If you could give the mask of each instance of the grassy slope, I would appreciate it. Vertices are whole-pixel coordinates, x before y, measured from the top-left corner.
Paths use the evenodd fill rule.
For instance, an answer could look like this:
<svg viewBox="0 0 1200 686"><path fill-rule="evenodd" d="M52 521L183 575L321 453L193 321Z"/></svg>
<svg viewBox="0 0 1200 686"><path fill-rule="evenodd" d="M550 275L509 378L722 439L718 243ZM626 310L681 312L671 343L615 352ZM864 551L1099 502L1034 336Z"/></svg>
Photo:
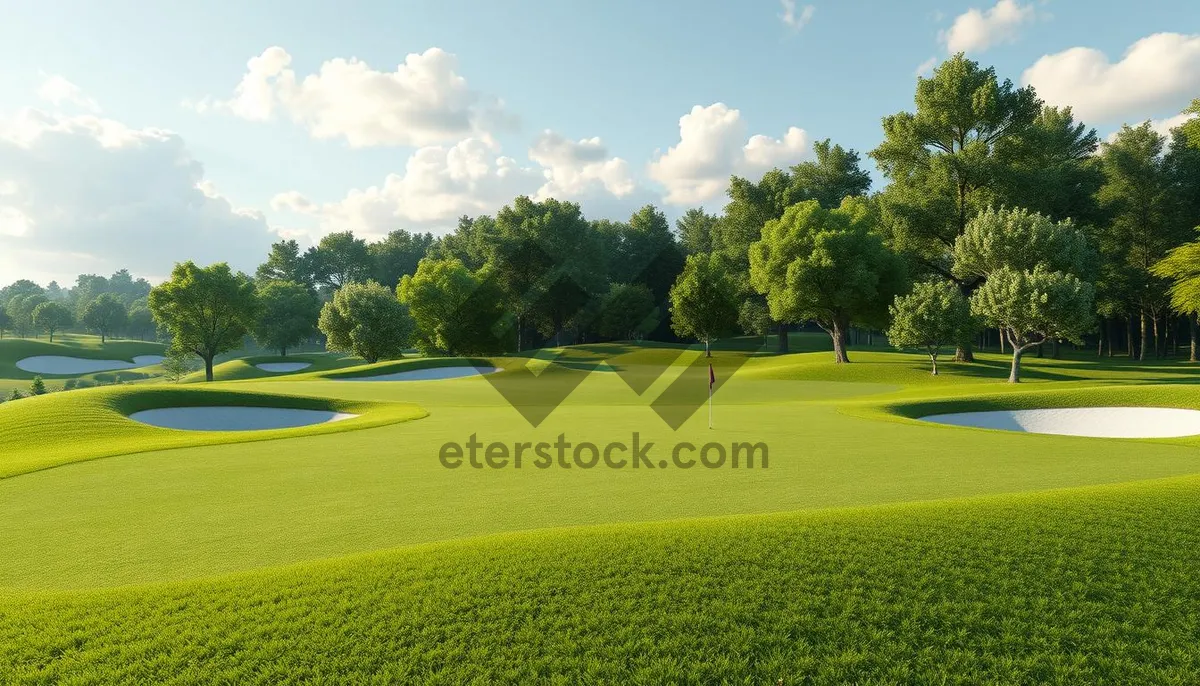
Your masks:
<svg viewBox="0 0 1200 686"><path fill-rule="evenodd" d="M76 594L15 594L0 606L0 664L8 664L10 682L329 683L511 683L982 684L1189 684L1200 678L1197 607L1200 602L1200 558L1186 553L1200 544L1200 479L1189 477L1169 481L929 504L519 534L435 545L202 582Z"/></svg>
<svg viewBox="0 0 1200 686"><path fill-rule="evenodd" d="M362 365L363 361L359 358L335 353L297 353L286 356L270 355L254 356L230 360L214 366L214 381L234 381L252 379L284 378L293 374L310 373L329 371ZM311 366L298 372L284 373L265 372L254 365L275 362L309 362ZM204 371L198 371L184 378L184 383L197 383L205 381Z"/></svg>
<svg viewBox="0 0 1200 686"><path fill-rule="evenodd" d="M110 340L102 345L99 336L64 334L51 343L45 338L40 339L6 338L0 340L0 392L6 397L14 389L27 393L31 381L36 375L16 368L16 362L27 357L46 355L78 357L88 359L111 359L129 361L135 356L164 354L164 347L161 343L121 340ZM153 366L134 370L120 370L116 372L103 372L74 376L53 376L45 377L47 387L53 390L61 389L63 380L73 378L110 383L119 375L122 380L139 379L154 373L160 368Z"/></svg>
<svg viewBox="0 0 1200 686"><path fill-rule="evenodd" d="M419 680L440 683L715 683L1193 683L1200 679L1197 560L1200 477L1032 494L1017 492L1199 472L1195 440L1118 441L989 432L919 424L903 417L921 403L1035 402L1053 396L1059 403L1200 405L1191 365L1089 365L1082 360L1029 360L1030 383L1015 389L978 375L1004 377L1002 364L956 369L931 379L918 356L861 352L851 367L834 367L821 354L753 359L718 395L718 428L709 433L698 416L674 435L613 374L595 375L534 432L480 378L424 383L332 383L312 376L228 385L230 389L335 397L340 402L411 401L432 408L423 421L328 436L146 453L81 464L0 481L0 536L11 555L0 567L0 657L18 681L334 682ZM477 431L487 440L527 440L567 433L574 439L609 440L632 429L657 440L768 440L773 447L770 470L445 470L435 462L438 444ZM213 579L95 591L25 591L185 579L454 537L465 539ZM630 522L845 506L874 507L648 524ZM888 385L838 382L871 365ZM602 526L471 538L480 534L589 523ZM1007 495L924 504L885 504L996 493Z"/></svg>
<svg viewBox="0 0 1200 686"><path fill-rule="evenodd" d="M949 376L899 394L890 386L735 377L717 396L716 429L707 430L703 411L674 433L614 374L595 374L535 431L501 401L486 380L475 378L427 382L362 383L296 378L228 384L229 389L333 398L345 402L409 401L431 410L426 419L360 431L256 443L141 453L0 481L0 537L13 553L13 562L0 566L0 586L77 588L195 577L437 540L526 529L876 504L1117 482L1199 472L1195 438L1166 441L1116 441L975 431L903 421L864 420L859 413L913 393L941 394L946 386L963 393L1005 388L1006 384L956 384ZM629 441L632 431L659 446L656 459L666 458L676 441L765 441L772 450L769 470L643 469L444 469L437 458L445 441L465 442L473 432L484 442L554 441L561 432L572 441ZM1079 384L1028 384L1020 393L1072 386L1104 405L1119 386L1085 389ZM1171 386L1191 395L1181 399L1200 406L1200 388ZM72 419L73 431L92 432L85 421ZM645 395L654 398L669 377Z"/></svg>
<svg viewBox="0 0 1200 686"><path fill-rule="evenodd" d="M425 416L424 409L410 403L365 402L263 393L252 393L215 387L193 388L164 386L116 386L42 395L0 405L0 479L69 463L110 456L201 445L220 445L306 435L334 433L384 425ZM201 432L169 430L142 424L129 419L127 415L146 409L206 405L264 406L344 411L362 416L338 422L291 429L248 432Z"/></svg>

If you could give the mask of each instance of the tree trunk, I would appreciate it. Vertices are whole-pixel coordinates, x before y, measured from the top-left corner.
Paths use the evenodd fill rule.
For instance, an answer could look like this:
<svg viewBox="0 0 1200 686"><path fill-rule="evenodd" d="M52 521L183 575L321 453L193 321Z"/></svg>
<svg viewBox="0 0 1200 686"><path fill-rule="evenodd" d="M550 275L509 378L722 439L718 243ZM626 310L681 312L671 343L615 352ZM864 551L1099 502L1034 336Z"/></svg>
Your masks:
<svg viewBox="0 0 1200 686"><path fill-rule="evenodd" d="M211 382L214 380L213 369L213 356L204 357L205 367L206 382Z"/></svg>
<svg viewBox="0 0 1200 686"><path fill-rule="evenodd" d="M1051 355L1052 359L1060 359L1060 341L1057 339L1053 339L1051 343Z"/></svg>
<svg viewBox="0 0 1200 686"><path fill-rule="evenodd" d="M789 353L790 349L789 346L788 325L784 322L780 322L778 325L778 352L782 354Z"/></svg>
<svg viewBox="0 0 1200 686"><path fill-rule="evenodd" d="M956 349L955 356L955 362L974 362L975 360L970 343L965 343Z"/></svg>
<svg viewBox="0 0 1200 686"><path fill-rule="evenodd" d="M102 344L103 346L106 342L106 334L102 332Z"/></svg>
<svg viewBox="0 0 1200 686"><path fill-rule="evenodd" d="M932 370L931 374L934 376L938 376L937 359L937 352L930 352L929 354L931 361L932 366Z"/></svg>
<svg viewBox="0 0 1200 686"><path fill-rule="evenodd" d="M1004 355L1005 349L1005 339L1004 332L998 328L999 342L999 352Z"/></svg>
<svg viewBox="0 0 1200 686"><path fill-rule="evenodd" d="M1013 348L1013 354L1009 379L1007 380L1011 383L1019 383L1020 379L1020 363L1023 352L1022 349L1014 345Z"/></svg>
<svg viewBox="0 0 1200 686"><path fill-rule="evenodd" d="M1190 338L1190 347L1189 362L1197 362L1197 314L1193 314L1189 316Z"/></svg>
<svg viewBox="0 0 1200 686"><path fill-rule="evenodd" d="M1105 338L1104 339L1107 320L1102 318L1100 326L1097 333L1097 357L1102 357L1103 355Z"/></svg>
<svg viewBox="0 0 1200 686"><path fill-rule="evenodd" d="M705 358L711 358L710 342L708 338L704 338L705 348Z"/></svg>
<svg viewBox="0 0 1200 686"><path fill-rule="evenodd" d="M831 336L833 341L834 349L835 363L840 364L849 363L847 352L847 330L848 323L835 318L832 323Z"/></svg>
<svg viewBox="0 0 1200 686"><path fill-rule="evenodd" d="M1135 343L1133 335L1134 327L1134 320L1132 316L1129 316L1126 321L1127 355L1131 359L1136 356Z"/></svg>
<svg viewBox="0 0 1200 686"><path fill-rule="evenodd" d="M1152 318L1152 332L1154 344L1154 357L1157 359L1163 356L1164 343L1163 338L1160 334L1159 318L1156 314Z"/></svg>
<svg viewBox="0 0 1200 686"><path fill-rule="evenodd" d="M1147 325L1147 319L1144 310L1140 314L1139 323L1140 321L1140 334L1139 361L1144 361L1146 358L1146 348L1149 342L1149 328Z"/></svg>
<svg viewBox="0 0 1200 686"><path fill-rule="evenodd" d="M282 357L286 357L287 351L286 345L285 347L281 347L280 352L280 356Z"/></svg>

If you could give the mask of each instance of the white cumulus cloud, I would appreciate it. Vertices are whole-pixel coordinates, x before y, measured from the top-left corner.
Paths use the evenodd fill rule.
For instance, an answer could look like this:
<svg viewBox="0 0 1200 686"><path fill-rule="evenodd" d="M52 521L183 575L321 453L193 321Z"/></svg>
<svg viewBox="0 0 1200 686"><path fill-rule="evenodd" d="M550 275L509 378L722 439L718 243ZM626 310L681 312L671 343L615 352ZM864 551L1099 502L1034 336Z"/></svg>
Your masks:
<svg viewBox="0 0 1200 686"><path fill-rule="evenodd" d="M739 111L719 102L706 107L697 105L679 119L680 141L648 164L649 176L668 189L665 201L672 204L697 204L716 199L726 190L730 175L757 176L774 167L782 167L797 163L808 156L810 145L809 135L802 129L791 126L780 140L758 134L747 139L746 126Z"/></svg>
<svg viewBox="0 0 1200 686"><path fill-rule="evenodd" d="M609 156L606 148L599 137L573 141L547 129L539 135L529 150L529 158L542 167L546 182L537 193L537 197L573 198L582 196L593 190L602 189L617 197L627 196L635 190L636 184L631 175L628 163L623 159Z"/></svg>
<svg viewBox="0 0 1200 686"><path fill-rule="evenodd" d="M1022 74L1022 82L1035 87L1039 96L1052 105L1071 105L1079 118L1101 122L1116 122L1126 118L1144 120L1148 115L1181 110L1200 90L1200 34L1159 33L1142 38L1129 47L1118 62L1111 62L1103 52L1091 48L1077 47L1042 57Z"/></svg>
<svg viewBox="0 0 1200 686"><path fill-rule="evenodd" d="M40 74L44 80L36 93L39 98L56 106L61 106L67 104L73 105L89 112L98 113L100 108L97 102L93 99L84 95L81 89L75 84L60 75L51 75L44 72Z"/></svg>
<svg viewBox="0 0 1200 686"><path fill-rule="evenodd" d="M598 137L574 141L548 129L537 136L528 151L530 165L503 154L494 141L471 137L449 146L428 146L417 149L409 158L402 173L389 174L380 185L351 190L341 200L319 203L294 190L274 196L271 209L315 218L316 227L306 232L313 239L334 230L351 230L364 237L377 239L398 228L442 233L453 229L461 215L491 214L521 194L538 199L551 198L580 202L589 217L625 218L638 206L657 199L634 181L626 161L612 156Z"/></svg>
<svg viewBox="0 0 1200 686"><path fill-rule="evenodd" d="M1037 19L1037 14L1033 3L1023 5L1016 0L999 0L994 6L986 10L972 8L955 18L950 28L941 33L941 38L949 53L967 52L980 53L996 45L1014 42L1019 36L1019 29Z"/></svg>
<svg viewBox="0 0 1200 686"><path fill-rule="evenodd" d="M176 261L191 259L203 263L228 260L237 268L252 268L268 247L273 237L261 213L235 208L205 181L203 169L177 134L158 129L135 129L113 120L87 115L68 116L25 107L13 117L0 121L0 232L4 236L0 259L0 273L71 279L80 272L108 273L122 267L142 276L165 275Z"/></svg>
<svg viewBox="0 0 1200 686"><path fill-rule="evenodd" d="M781 0L781 4L783 11L780 17L781 21L787 26L795 31L799 31L810 22L815 13L815 5L806 5L798 9L795 0Z"/></svg>
<svg viewBox="0 0 1200 686"><path fill-rule="evenodd" d="M273 46L247 62L247 71L228 100L208 98L184 103L198 111L225 110L250 121L265 121L285 115L318 139L343 139L352 147L387 146L422 146L446 143L467 137L486 138L491 129L512 124L501 103L470 88L458 71L457 57L436 47L410 55L392 71L377 71L359 59L334 58L323 63L316 72L300 78L291 67L292 57L283 47Z"/></svg>

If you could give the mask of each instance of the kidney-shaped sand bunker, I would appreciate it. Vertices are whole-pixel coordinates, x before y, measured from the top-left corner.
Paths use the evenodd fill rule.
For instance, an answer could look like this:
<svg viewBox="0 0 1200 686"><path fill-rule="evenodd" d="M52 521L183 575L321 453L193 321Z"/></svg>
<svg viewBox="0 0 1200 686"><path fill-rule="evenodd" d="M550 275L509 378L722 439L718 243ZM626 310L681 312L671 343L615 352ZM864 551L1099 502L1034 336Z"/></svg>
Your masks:
<svg viewBox="0 0 1200 686"><path fill-rule="evenodd" d="M948 425L1058 435L1113 438L1161 438L1200 435L1200 411L1189 409L1150 407L1084 407L1076 408L1032 409L971 412L931 415L919 418L924 421Z"/></svg>
<svg viewBox="0 0 1200 686"><path fill-rule="evenodd" d="M162 428L195 431L249 431L294 428L334 422L357 417L358 415L325 410L263 407L228 406L210 406L206 407L187 407L161 408L141 411L130 414L129 418L142 423Z"/></svg>
<svg viewBox="0 0 1200 686"><path fill-rule="evenodd" d="M90 359L66 356L34 356L18 360L14 365L19 369L28 373L52 375L73 375L132 369L158 364L164 361L165 357L158 355L133 356L132 361Z"/></svg>

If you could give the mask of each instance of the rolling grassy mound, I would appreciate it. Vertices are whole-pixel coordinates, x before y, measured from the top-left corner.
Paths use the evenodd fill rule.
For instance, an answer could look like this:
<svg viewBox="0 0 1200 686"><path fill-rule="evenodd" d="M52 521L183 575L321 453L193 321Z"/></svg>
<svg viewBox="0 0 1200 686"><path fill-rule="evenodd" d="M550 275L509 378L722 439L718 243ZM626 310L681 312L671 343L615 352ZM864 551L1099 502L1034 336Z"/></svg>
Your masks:
<svg viewBox="0 0 1200 686"><path fill-rule="evenodd" d="M206 385L115 387L28 399L0 406L0 473L0 522L0 683L739 683L755 684L1200 683L1200 556L1200 439L1099 439L966 429L913 421L930 413L1005 408L1137 405L1200 408L1197 368L1186 363L1027 359L1027 384L1008 386L1006 357L985 353L977 367L950 364L935 378L919 355L852 350L853 365L833 366L827 353L753 354L716 395L712 430L702 408L677 430L670 430L651 405L700 354L693 348L609 344L568 348L542 374L573 375L604 357L647 382L640 395L622 374L592 374L535 429L483 378L383 383L335 383L331 378L466 363L458 358L421 358ZM769 443L768 469L444 468L437 458L443 444L477 434L483 442L628 440L632 433L667 448L680 442ZM188 434L144 427L123 416L148 406L263 402L268 405L365 412L361 419L246 438L246 434ZM478 361L512 369L530 363L528 355ZM205 436L200 443L152 443L161 436ZM362 431L348 430L369 417L379 421Z"/></svg>
<svg viewBox="0 0 1200 686"><path fill-rule="evenodd" d="M421 407L407 403L360 402L221 389L160 386L115 386L36 396L0 405L0 443L5 449L0 455L0 479L78 461L189 446L237 443L293 436L349 431L419 418L427 414ZM352 420L291 429L245 432L176 431L149 426L129 419L128 415L141 410L170 407L193 407L207 405L255 406L343 411L363 415Z"/></svg>
<svg viewBox="0 0 1200 686"><path fill-rule="evenodd" d="M61 356L94 359L132 361L133 357L144 355L163 355L166 347L160 343L123 340L110 340L102 345L98 336L63 334L52 343L45 339L0 338L0 393L6 396L14 389L24 392L28 391L30 382L37 375L17 368L15 363L25 358L37 356ZM132 380L152 376L160 369L156 365L144 368L93 373L70 376L44 376L47 387L54 390L61 389L64 379L73 378L94 382L111 383L119 377L123 380Z"/></svg>
<svg viewBox="0 0 1200 686"><path fill-rule="evenodd" d="M776 683L793 684L991 683L1186 684L1199 676L1200 557L1188 553L1200 544L1200 478L1190 478L1036 494L849 510L539 532L439 544L207 581L73 594L12 594L0 601L0 664L8 664L10 683L89 682L235 683Z"/></svg>
<svg viewBox="0 0 1200 686"><path fill-rule="evenodd" d="M342 369L364 364L360 358L336 353L299 353L284 357L275 355L255 356L230 360L214 366L214 381L235 381L253 379L281 378L294 374L304 374ZM270 372L259 369L255 365L266 363L281 363L284 362L306 362L312 365L297 372ZM182 380L183 383L202 383L206 381L203 370L189 375Z"/></svg>

